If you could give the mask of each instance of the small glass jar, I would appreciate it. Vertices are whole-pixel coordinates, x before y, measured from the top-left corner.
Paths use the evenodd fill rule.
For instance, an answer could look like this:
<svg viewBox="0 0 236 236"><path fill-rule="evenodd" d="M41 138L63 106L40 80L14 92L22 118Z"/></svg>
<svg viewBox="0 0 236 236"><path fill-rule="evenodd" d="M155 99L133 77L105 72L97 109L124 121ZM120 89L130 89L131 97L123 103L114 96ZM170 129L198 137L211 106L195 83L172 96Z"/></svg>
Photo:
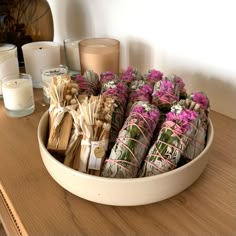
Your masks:
<svg viewBox="0 0 236 236"><path fill-rule="evenodd" d="M35 109L34 99L33 92L32 78L31 75L22 73L18 73L16 74L8 75L2 79L2 89L4 105L6 110L7 115L11 117L21 117L26 116L32 113Z"/></svg>
<svg viewBox="0 0 236 236"><path fill-rule="evenodd" d="M66 65L67 65L70 71L80 72L80 66L79 51L79 47L78 45L80 40L76 38L68 38L64 40L64 44L65 56Z"/></svg>
<svg viewBox="0 0 236 236"><path fill-rule="evenodd" d="M64 65L57 65L53 66L48 66L41 69L42 84L43 88L43 92L44 100L46 103L50 103L50 97L48 91L52 82L53 77L61 75L66 75L68 72L68 67Z"/></svg>

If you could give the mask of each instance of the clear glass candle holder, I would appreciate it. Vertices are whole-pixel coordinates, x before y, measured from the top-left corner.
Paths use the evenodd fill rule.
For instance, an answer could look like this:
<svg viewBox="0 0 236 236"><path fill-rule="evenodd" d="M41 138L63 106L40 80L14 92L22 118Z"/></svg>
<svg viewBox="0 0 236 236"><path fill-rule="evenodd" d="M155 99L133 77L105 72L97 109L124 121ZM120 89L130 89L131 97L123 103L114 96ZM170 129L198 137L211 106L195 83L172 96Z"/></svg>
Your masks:
<svg viewBox="0 0 236 236"><path fill-rule="evenodd" d="M35 108L34 98L33 93L33 88L32 79L31 75L22 73L18 73L16 74L8 75L2 79L2 87L3 99L6 112L8 116L13 117L21 117L29 115L34 112Z"/></svg>
<svg viewBox="0 0 236 236"><path fill-rule="evenodd" d="M68 74L68 67L64 65L57 65L53 66L48 66L41 69L42 84L43 88L43 94L44 100L46 103L50 103L50 101L49 88L52 82L53 77L61 75L65 75Z"/></svg>
<svg viewBox="0 0 236 236"><path fill-rule="evenodd" d="M68 38L64 40L65 59L67 67L71 71L77 72L80 71L80 66L79 49L79 43L80 39L74 38Z"/></svg>
<svg viewBox="0 0 236 236"><path fill-rule="evenodd" d="M119 74L119 69L120 47L120 43L118 40L109 38L92 38L90 39L85 39L80 41L79 44L79 50L81 70L82 75L86 70L92 70L99 75L103 72L107 71L111 71L116 74Z"/></svg>

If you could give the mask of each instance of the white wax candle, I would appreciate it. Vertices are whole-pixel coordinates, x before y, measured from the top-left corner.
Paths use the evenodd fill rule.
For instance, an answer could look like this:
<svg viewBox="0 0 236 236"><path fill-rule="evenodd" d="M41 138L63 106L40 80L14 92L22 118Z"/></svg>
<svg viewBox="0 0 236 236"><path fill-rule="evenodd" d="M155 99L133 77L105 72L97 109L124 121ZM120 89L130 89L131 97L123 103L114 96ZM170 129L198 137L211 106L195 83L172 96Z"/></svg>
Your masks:
<svg viewBox="0 0 236 236"><path fill-rule="evenodd" d="M68 38L68 42L66 39L64 43L65 47L65 52L67 65L70 70L80 70L80 65L79 50L78 46L79 40L70 41Z"/></svg>
<svg viewBox="0 0 236 236"><path fill-rule="evenodd" d="M10 110L23 110L33 106L34 104L33 92L32 85L32 81L28 79L13 79L7 81L3 83L2 88L4 103L5 107Z"/></svg>
<svg viewBox="0 0 236 236"><path fill-rule="evenodd" d="M0 95L2 95L2 88L1 84L2 82L2 78L10 74L20 73L19 72L19 68L17 54L17 49L15 45L7 44L1 44L0 47Z"/></svg>
<svg viewBox="0 0 236 236"><path fill-rule="evenodd" d="M43 41L39 42L34 42L23 45L22 48L24 60L25 65L26 73L31 75L32 77L33 83L33 87L38 88L42 88L41 70L43 67L53 65L60 64L60 44L55 42L47 41Z"/></svg>

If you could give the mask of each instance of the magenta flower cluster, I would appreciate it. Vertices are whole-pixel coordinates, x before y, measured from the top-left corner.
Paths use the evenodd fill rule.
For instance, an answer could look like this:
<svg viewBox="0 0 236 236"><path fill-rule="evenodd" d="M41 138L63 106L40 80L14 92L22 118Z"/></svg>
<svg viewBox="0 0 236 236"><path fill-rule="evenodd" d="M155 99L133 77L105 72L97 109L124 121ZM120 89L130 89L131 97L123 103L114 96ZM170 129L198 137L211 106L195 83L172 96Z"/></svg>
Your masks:
<svg viewBox="0 0 236 236"><path fill-rule="evenodd" d="M116 83L114 87L107 87L103 93L103 95L108 96L116 97L116 100L118 100L123 103L126 103L127 97L128 97L127 92L127 88L125 84L121 83Z"/></svg>
<svg viewBox="0 0 236 236"><path fill-rule="evenodd" d="M165 91L170 94L173 93L174 87L174 85L172 81L168 80L162 80L161 82L160 91Z"/></svg>
<svg viewBox="0 0 236 236"><path fill-rule="evenodd" d="M110 81L114 81L118 79L118 76L117 75L110 71L107 71L100 74L100 82L103 83Z"/></svg>
<svg viewBox="0 0 236 236"><path fill-rule="evenodd" d="M155 128L155 127L160 115L159 111L156 107L152 108L150 108L147 104L143 103L145 104L134 106L133 109L132 108L131 113L137 113L141 115L146 119L147 119L147 122L149 122L152 132Z"/></svg>
<svg viewBox="0 0 236 236"><path fill-rule="evenodd" d="M168 104L172 105L173 102L178 100L178 98L176 94L174 93L175 87L174 83L172 81L165 79L160 81L160 87L154 92L153 97L153 104L154 102L157 106L163 104Z"/></svg>
<svg viewBox="0 0 236 236"><path fill-rule="evenodd" d="M190 96L193 101L201 105L199 106L203 109L207 109L209 106L209 102L207 97L204 93L200 92L193 92Z"/></svg>
<svg viewBox="0 0 236 236"><path fill-rule="evenodd" d="M88 80L85 76L81 75L77 75L75 80L79 85L79 90L82 91L86 92L87 94L91 94L96 95L98 92L98 84L96 84Z"/></svg>
<svg viewBox="0 0 236 236"><path fill-rule="evenodd" d="M152 94L153 90L153 87L152 86L148 84L144 84L142 87L133 92L130 96L129 100L130 102L139 101L150 101L151 99Z"/></svg>
<svg viewBox="0 0 236 236"><path fill-rule="evenodd" d="M152 83L154 83L161 80L163 76L163 73L157 70L153 69L151 71L150 69L146 75L145 74L145 79Z"/></svg>
<svg viewBox="0 0 236 236"><path fill-rule="evenodd" d="M184 109L186 110L183 110L179 113L172 112L168 112L166 115L166 121L171 121L175 123L179 126L180 126L180 130L179 131L184 134L185 133L189 130L190 126L190 123L196 119L198 115L198 113L194 111L188 109Z"/></svg>
<svg viewBox="0 0 236 236"><path fill-rule="evenodd" d="M174 79L174 81L178 86L181 93L185 93L186 91L185 87L185 83L183 82L182 78L181 78L177 76L175 76Z"/></svg>
<svg viewBox="0 0 236 236"><path fill-rule="evenodd" d="M141 79L141 76L139 75L137 70L132 68L131 66L127 66L129 67L124 71L120 77L121 80L127 83L128 82L132 82L132 81Z"/></svg>

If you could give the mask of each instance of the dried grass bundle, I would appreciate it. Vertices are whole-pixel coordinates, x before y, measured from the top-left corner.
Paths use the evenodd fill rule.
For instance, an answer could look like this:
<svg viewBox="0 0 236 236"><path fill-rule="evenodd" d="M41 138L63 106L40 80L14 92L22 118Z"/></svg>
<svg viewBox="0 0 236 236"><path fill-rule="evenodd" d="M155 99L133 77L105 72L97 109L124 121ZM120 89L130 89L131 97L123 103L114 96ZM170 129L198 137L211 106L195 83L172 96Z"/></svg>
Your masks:
<svg viewBox="0 0 236 236"><path fill-rule="evenodd" d="M114 100L109 97L97 96L92 96L89 98L84 99L82 103L79 103L79 109L81 114L80 121L80 125L83 132L83 138L81 142L80 160L79 171L92 174L99 175L100 173L101 166L104 160L108 144L109 132L110 132L111 124L112 114L114 110Z"/></svg>
<svg viewBox="0 0 236 236"><path fill-rule="evenodd" d="M70 76L66 75L62 75L53 77L52 84L48 87L48 92L50 96L49 121L49 137L47 147L48 151L55 152L60 154L64 154L67 149L73 121L72 122L72 117L69 111L75 108L76 105L71 105L71 100L67 99L68 92L68 88L71 88L71 83L70 85L71 80ZM77 93L74 94L77 95Z"/></svg>

